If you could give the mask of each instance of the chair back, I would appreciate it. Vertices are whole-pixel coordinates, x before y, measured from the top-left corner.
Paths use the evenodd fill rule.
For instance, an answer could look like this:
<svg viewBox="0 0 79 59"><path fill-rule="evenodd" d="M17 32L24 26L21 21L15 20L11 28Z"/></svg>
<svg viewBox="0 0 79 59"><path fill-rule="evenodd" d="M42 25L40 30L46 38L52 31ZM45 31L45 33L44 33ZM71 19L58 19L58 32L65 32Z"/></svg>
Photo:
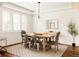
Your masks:
<svg viewBox="0 0 79 59"><path fill-rule="evenodd" d="M57 44L59 39L60 33L60 32L57 32L55 37L55 41Z"/></svg>
<svg viewBox="0 0 79 59"><path fill-rule="evenodd" d="M21 33L22 34L26 34L26 31L22 30Z"/></svg>
<svg viewBox="0 0 79 59"><path fill-rule="evenodd" d="M22 30L21 33L22 37L24 37L23 33L24 34L26 34L26 31Z"/></svg>

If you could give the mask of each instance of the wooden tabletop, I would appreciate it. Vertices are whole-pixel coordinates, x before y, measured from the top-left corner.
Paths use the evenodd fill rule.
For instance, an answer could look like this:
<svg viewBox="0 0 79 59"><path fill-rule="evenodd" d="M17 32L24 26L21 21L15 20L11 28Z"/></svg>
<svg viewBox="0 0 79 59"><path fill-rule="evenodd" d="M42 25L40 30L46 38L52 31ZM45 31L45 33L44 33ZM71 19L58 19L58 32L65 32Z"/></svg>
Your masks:
<svg viewBox="0 0 79 59"><path fill-rule="evenodd" d="M48 32L44 33L36 33L38 34L34 33L28 33L29 36L35 36L33 35L40 37L48 37L55 36L57 34L55 32L51 33Z"/></svg>

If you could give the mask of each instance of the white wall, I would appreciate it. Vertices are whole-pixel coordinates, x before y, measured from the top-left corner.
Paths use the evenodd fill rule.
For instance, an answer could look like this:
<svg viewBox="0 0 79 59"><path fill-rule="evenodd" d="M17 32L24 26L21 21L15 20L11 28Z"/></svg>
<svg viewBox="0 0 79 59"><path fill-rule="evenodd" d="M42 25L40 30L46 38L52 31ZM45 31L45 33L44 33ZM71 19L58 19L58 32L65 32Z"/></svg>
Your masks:
<svg viewBox="0 0 79 59"><path fill-rule="evenodd" d="M31 10L26 9L22 7L9 3L3 3L1 7L0 5L0 40L2 38L6 38L7 40L7 45L9 45L22 42L21 33L20 31L7 32L3 32L2 29L2 20L3 20L2 15L2 11L3 9L6 10L10 10L7 12L14 12L12 11L23 13L28 15L32 15L30 16L32 17L28 16L27 23L26 21L27 25L27 28L28 32L33 32L33 11ZM4 45L5 41L1 41L3 42L0 42L0 45Z"/></svg>
<svg viewBox="0 0 79 59"><path fill-rule="evenodd" d="M72 8L73 9L65 9L67 10L63 9L65 10L55 11L51 11L47 13L42 13L41 18L42 19L38 21L40 22L35 22L37 23L36 27L38 28L35 28L35 31L39 32L37 31L42 32L47 31L46 28L46 23L45 23L47 19L58 19L59 23L59 29L58 29L61 33L60 39L59 42L65 44L70 44L70 46L72 42L72 38L70 34L68 33L67 28L68 25L70 21L75 21L77 26L77 29L79 29L79 25L78 27L79 24L77 23L79 19L78 20L79 16L78 11L77 10ZM79 44L79 39L77 38L79 38L77 35L76 42L78 46Z"/></svg>
<svg viewBox="0 0 79 59"><path fill-rule="evenodd" d="M78 22L79 18L78 20L79 16L79 13L77 9L70 7L69 7L65 5L65 8L64 6L60 8L57 9L50 8L49 10L49 8L47 5L48 8L46 9L43 8L42 10L42 6L44 7L42 4L41 9L41 18L39 19L38 20L36 16L35 21L35 31L38 32L43 32L47 31L46 28L46 22L45 24L46 20L51 19L58 19L59 23L59 29L58 29L61 33L61 34L59 42L65 44L67 44L71 45L72 41L73 41L71 35L68 33L67 28L69 22L71 21L75 21L76 23L77 28L79 31L79 27L78 24L79 26ZM78 35L75 41L78 46L79 46L79 38L78 40L79 36L79 35ZM59 6L55 7L57 8ZM43 11L44 11L44 12L43 13Z"/></svg>
<svg viewBox="0 0 79 59"><path fill-rule="evenodd" d="M2 19L1 21L2 17L2 8L0 4L0 25L2 25ZM0 26L0 32L2 30L2 26Z"/></svg>
<svg viewBox="0 0 79 59"><path fill-rule="evenodd" d="M0 32L0 39L5 38L7 39L7 45L9 45L22 42L21 33L19 32ZM2 42L1 40L0 45L5 46L5 40L3 41Z"/></svg>
<svg viewBox="0 0 79 59"><path fill-rule="evenodd" d="M30 31L32 32L35 31L33 32L43 32L47 31L46 28L46 20L51 19L58 19L59 21L59 29L58 29L61 33L61 34L59 42L65 44L71 44L72 43L72 39L68 32L67 31L67 26L70 20L75 20L76 24L79 17L78 11L77 10L73 8L68 5L70 3L57 3L49 2L45 3L45 2L41 4L41 18L39 19L37 19L37 12L38 8L37 7L37 3L32 3L28 2L30 3L21 3L23 4L19 3L15 3L17 4L25 7L35 11L34 15L35 15L34 17L34 21L29 20L30 24L32 23L34 27L33 28L28 24L29 27L28 30L31 28L31 29ZM20 42L20 38L21 38L19 34L21 34L16 32L15 34L13 33L4 33L0 35L7 37L11 44L12 41L14 43L16 41ZM77 35L76 42L78 46L79 44L79 42L78 44L79 40ZM79 28L77 23L77 25L78 30ZM32 31L31 31L32 29L33 31Z"/></svg>

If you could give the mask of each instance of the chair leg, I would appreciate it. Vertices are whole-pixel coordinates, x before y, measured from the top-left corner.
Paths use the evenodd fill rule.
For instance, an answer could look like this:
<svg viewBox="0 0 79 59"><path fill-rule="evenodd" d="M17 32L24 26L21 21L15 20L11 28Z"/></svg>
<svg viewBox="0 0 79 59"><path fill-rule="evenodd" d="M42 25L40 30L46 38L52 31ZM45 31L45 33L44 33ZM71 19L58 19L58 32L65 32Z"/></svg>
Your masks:
<svg viewBox="0 0 79 59"><path fill-rule="evenodd" d="M58 50L58 45L55 45L55 52L59 51Z"/></svg>
<svg viewBox="0 0 79 59"><path fill-rule="evenodd" d="M24 45L24 41L22 39L22 45Z"/></svg>
<svg viewBox="0 0 79 59"><path fill-rule="evenodd" d="M39 51L39 44L37 44L37 51Z"/></svg>
<svg viewBox="0 0 79 59"><path fill-rule="evenodd" d="M22 45L24 45L24 42L22 42Z"/></svg>
<svg viewBox="0 0 79 59"><path fill-rule="evenodd" d="M57 52L56 45L55 46L55 52Z"/></svg>
<svg viewBox="0 0 79 59"><path fill-rule="evenodd" d="M28 47L27 43L24 43L24 47L27 48L28 48Z"/></svg>
<svg viewBox="0 0 79 59"><path fill-rule="evenodd" d="M31 48L31 43L29 41L29 48Z"/></svg>
<svg viewBox="0 0 79 59"><path fill-rule="evenodd" d="M58 47L58 43L57 46L57 52L59 50Z"/></svg>

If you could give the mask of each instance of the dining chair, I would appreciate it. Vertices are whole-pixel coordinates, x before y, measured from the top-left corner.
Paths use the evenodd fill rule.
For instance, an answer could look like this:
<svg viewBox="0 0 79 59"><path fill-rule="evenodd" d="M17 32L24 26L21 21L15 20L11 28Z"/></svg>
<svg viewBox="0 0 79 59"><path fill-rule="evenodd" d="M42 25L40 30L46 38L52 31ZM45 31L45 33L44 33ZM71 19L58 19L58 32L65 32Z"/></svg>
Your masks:
<svg viewBox="0 0 79 59"><path fill-rule="evenodd" d="M61 32L57 32L55 39L55 48L57 45L57 51L58 49L58 44L60 33Z"/></svg>
<svg viewBox="0 0 79 59"><path fill-rule="evenodd" d="M25 37L26 38L25 41L25 46L24 44L25 48L31 48L32 43L31 45L32 37L30 37L27 33Z"/></svg>
<svg viewBox="0 0 79 59"><path fill-rule="evenodd" d="M41 39L35 36L34 45L34 47L37 51L42 50L43 44L42 46L42 41L39 40Z"/></svg>
<svg viewBox="0 0 79 59"><path fill-rule="evenodd" d="M50 46L54 45L55 47L55 51L58 51L58 44L60 32L57 32L55 36L53 41L48 42L49 46Z"/></svg>
<svg viewBox="0 0 79 59"><path fill-rule="evenodd" d="M44 42L40 40L42 39L39 39L38 42L37 46L37 50L42 50L43 48L42 42Z"/></svg>
<svg viewBox="0 0 79 59"><path fill-rule="evenodd" d="M26 31L22 30L21 33L22 40L22 44L25 43L26 37L25 38L26 34Z"/></svg>
<svg viewBox="0 0 79 59"><path fill-rule="evenodd" d="M34 45L35 37L34 36L30 36L31 47L32 49Z"/></svg>
<svg viewBox="0 0 79 59"><path fill-rule="evenodd" d="M54 38L55 36L51 34L52 36L48 38L47 39L47 48L50 49L51 49L51 44L53 40L54 42Z"/></svg>

